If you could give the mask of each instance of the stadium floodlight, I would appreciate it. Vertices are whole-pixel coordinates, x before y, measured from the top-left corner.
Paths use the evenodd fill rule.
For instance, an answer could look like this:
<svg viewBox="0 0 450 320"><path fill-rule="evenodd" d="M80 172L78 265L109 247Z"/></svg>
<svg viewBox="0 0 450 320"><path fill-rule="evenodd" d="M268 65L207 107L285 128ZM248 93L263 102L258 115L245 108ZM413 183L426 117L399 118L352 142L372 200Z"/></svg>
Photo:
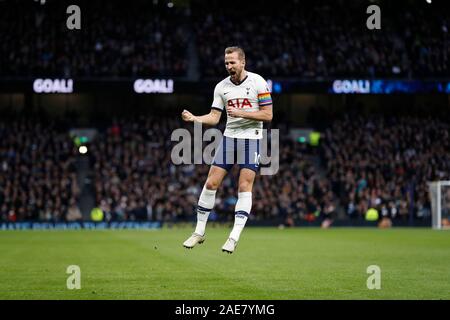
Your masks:
<svg viewBox="0 0 450 320"><path fill-rule="evenodd" d="M435 181L433 182L429 182L429 191L431 203L432 219L432 229L450 229L449 221L450 219L450 181Z"/></svg>
<svg viewBox="0 0 450 320"><path fill-rule="evenodd" d="M85 154L88 152L88 148L85 146L80 146L79 149L79 153L84 155Z"/></svg>

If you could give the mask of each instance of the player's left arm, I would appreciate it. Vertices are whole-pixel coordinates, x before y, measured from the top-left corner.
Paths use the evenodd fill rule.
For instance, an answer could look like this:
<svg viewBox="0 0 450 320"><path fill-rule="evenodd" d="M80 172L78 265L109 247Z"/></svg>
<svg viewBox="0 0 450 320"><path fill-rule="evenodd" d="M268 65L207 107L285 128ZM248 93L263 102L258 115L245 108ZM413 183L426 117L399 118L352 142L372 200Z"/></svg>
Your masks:
<svg viewBox="0 0 450 320"><path fill-rule="evenodd" d="M272 107L272 103L271 105L260 106L258 111L252 112L247 112L233 107L227 106L227 112L229 116L234 117L238 117L242 118L255 120L260 121L271 121L273 117Z"/></svg>
<svg viewBox="0 0 450 320"><path fill-rule="evenodd" d="M229 106L226 107L229 116L255 120L260 121L271 121L273 117L273 111L272 113L273 105L271 95L266 81L261 77L258 78L256 89L257 89L259 110L254 112L249 112L242 110Z"/></svg>

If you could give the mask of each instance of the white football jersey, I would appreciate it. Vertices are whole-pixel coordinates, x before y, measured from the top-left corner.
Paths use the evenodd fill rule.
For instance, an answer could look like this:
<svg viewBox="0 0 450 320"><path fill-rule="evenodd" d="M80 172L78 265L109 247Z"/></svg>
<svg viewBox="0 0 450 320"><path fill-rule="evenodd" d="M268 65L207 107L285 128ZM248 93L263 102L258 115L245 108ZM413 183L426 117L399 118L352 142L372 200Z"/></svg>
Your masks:
<svg viewBox="0 0 450 320"><path fill-rule="evenodd" d="M216 85L214 92L214 99L211 108L220 110L224 110L226 105L242 109L247 112L253 112L258 111L260 106L265 106L272 105L272 100L267 82L258 74L246 71L248 76L239 84L235 84L227 77ZM262 139L263 122L255 120L236 117L231 117L227 115L227 121L224 136L232 138L257 139Z"/></svg>

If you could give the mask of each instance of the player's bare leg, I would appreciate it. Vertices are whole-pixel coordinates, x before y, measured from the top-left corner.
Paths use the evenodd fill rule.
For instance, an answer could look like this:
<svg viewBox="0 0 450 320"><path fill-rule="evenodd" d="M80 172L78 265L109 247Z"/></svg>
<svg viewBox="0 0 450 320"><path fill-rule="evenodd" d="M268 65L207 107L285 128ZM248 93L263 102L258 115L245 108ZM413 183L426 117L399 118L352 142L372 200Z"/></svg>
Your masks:
<svg viewBox="0 0 450 320"><path fill-rule="evenodd" d="M199 198L197 209L197 224L194 232L183 244L184 247L191 249L197 244L202 244L205 240L205 230L208 218L211 211L214 205L216 192L223 180L227 173L225 169L212 165L210 168L208 176L205 184Z"/></svg>
<svg viewBox="0 0 450 320"><path fill-rule="evenodd" d="M252 207L252 189L256 174L253 170L245 168L240 170L239 181L239 185L238 200L236 204L235 211L235 219L234 226L231 232L229 237L222 248L222 251L229 253L233 253L236 247L240 237L241 233L244 228Z"/></svg>

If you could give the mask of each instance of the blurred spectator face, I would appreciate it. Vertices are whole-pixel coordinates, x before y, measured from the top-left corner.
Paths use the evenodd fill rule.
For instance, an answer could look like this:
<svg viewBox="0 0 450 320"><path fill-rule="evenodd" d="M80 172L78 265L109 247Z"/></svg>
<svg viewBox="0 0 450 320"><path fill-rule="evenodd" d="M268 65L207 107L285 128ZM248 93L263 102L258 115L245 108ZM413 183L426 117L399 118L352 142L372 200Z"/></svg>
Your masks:
<svg viewBox="0 0 450 320"><path fill-rule="evenodd" d="M235 51L231 53L225 54L225 66L227 71L230 75L232 81L239 81L243 70L245 66L245 58L240 58L239 53Z"/></svg>

